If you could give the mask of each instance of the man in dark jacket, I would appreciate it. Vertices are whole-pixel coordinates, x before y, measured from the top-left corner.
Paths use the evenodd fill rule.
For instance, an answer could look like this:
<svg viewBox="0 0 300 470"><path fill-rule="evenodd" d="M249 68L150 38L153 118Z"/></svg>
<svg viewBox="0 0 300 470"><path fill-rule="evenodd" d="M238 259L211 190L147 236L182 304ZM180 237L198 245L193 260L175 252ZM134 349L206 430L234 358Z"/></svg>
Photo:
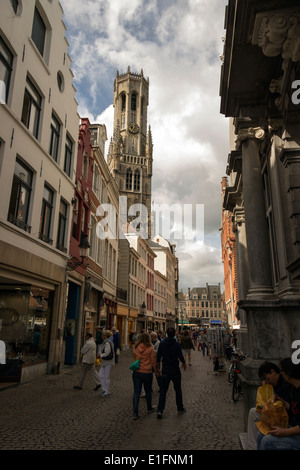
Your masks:
<svg viewBox="0 0 300 470"><path fill-rule="evenodd" d="M182 352L180 344L175 340L175 329L171 327L167 331L167 337L160 343L157 354L156 374L161 376L161 381L159 401L157 414L157 418L161 419L164 408L165 408L166 396L171 379L172 380L176 396L176 402L178 413L182 413L186 411L183 405L181 385L181 374L179 366L179 361L182 362L184 370L186 369L186 364ZM160 373L160 362L162 359L162 370Z"/></svg>

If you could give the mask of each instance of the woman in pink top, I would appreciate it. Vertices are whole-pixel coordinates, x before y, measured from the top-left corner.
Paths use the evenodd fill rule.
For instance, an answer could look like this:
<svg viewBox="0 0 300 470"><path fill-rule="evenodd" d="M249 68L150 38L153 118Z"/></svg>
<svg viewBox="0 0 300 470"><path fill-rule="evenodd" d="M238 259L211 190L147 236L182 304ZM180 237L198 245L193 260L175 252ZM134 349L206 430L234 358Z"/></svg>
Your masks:
<svg viewBox="0 0 300 470"><path fill-rule="evenodd" d="M133 350L134 360L140 359L140 368L136 371L134 371L132 375L134 387L133 402L133 415L134 419L138 419L138 414L139 400L143 384L144 386L148 413L152 413L155 409L152 405L152 389L153 371L156 365L156 360L154 350L148 333L141 333L141 334L136 343Z"/></svg>

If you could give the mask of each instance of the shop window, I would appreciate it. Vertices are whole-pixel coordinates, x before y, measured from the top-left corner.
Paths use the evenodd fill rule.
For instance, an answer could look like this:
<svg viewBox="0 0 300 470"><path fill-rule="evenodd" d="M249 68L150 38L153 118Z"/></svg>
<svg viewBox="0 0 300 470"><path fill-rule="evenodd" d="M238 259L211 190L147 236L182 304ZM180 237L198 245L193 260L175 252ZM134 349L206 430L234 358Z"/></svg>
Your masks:
<svg viewBox="0 0 300 470"><path fill-rule="evenodd" d="M30 232L31 228L28 224L29 211L32 187L33 172L19 159L17 157L15 165L13 181L11 193L9 209L8 220L9 221L28 232Z"/></svg>
<svg viewBox="0 0 300 470"><path fill-rule="evenodd" d="M34 136L34 137L38 138L39 125L41 109L41 105L42 99L38 91L29 78L27 78L24 96L22 112L21 120L23 124L27 127Z"/></svg>
<svg viewBox="0 0 300 470"><path fill-rule="evenodd" d="M11 361L18 359L22 360L25 365L47 360L48 356L51 320L53 300L53 291L38 286L17 284L15 285L0 286L0 312L1 338L4 342L6 347L6 357L7 365Z"/></svg>

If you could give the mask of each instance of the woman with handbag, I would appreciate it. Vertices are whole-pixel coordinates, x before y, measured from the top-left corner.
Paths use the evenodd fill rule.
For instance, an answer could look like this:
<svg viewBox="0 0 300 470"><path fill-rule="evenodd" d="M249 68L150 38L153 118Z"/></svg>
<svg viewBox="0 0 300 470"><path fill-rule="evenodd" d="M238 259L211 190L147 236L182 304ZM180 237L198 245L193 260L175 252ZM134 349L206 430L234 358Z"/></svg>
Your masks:
<svg viewBox="0 0 300 470"><path fill-rule="evenodd" d="M133 400L133 415L134 419L138 419L138 413L139 401L142 388L144 384L148 414L152 412L156 409L152 405L152 390L153 370L156 364L156 360L154 350L148 333L142 333L135 345L133 350L134 360L140 359L140 365L138 369L132 373L134 387Z"/></svg>
<svg viewBox="0 0 300 470"><path fill-rule="evenodd" d="M100 347L100 354L101 364L99 372L99 376L100 382L102 389L101 397L107 397L110 393L110 379L111 367L115 364L114 353L114 349L113 344L111 340L112 332L108 330L104 330L102 333L103 342ZM100 386L100 385L95 388L96 391Z"/></svg>

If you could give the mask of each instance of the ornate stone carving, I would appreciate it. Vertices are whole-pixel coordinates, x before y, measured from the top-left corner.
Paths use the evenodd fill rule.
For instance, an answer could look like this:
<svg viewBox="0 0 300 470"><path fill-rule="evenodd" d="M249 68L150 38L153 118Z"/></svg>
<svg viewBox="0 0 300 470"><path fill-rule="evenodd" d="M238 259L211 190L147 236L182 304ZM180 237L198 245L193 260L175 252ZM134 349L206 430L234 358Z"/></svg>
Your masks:
<svg viewBox="0 0 300 470"><path fill-rule="evenodd" d="M242 142L248 139L256 139L259 144L264 140L265 136L265 132L263 128L259 127L254 128L252 127L248 127L250 128L241 129L239 130L237 139L236 140L236 149L240 148Z"/></svg>
<svg viewBox="0 0 300 470"><path fill-rule="evenodd" d="M300 10L281 10L258 13L256 17L253 35L252 39L252 43L261 47L264 54L269 57L274 57L281 54L283 59L290 59L295 62L300 61Z"/></svg>

